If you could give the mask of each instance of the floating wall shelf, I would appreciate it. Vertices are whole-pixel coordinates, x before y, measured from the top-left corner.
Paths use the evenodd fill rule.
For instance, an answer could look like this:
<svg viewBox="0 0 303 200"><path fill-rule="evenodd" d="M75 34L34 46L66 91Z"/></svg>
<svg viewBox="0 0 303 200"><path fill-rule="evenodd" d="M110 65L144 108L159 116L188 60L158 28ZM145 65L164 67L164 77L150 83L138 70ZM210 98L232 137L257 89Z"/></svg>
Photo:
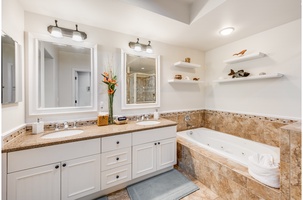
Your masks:
<svg viewBox="0 0 303 200"><path fill-rule="evenodd" d="M279 78L283 76L283 74L277 73L273 74L261 75L255 76L251 76L240 78L234 78L226 79L214 80L213 82L223 83L224 82L229 82L244 81L253 80L266 79L275 78Z"/></svg>
<svg viewBox="0 0 303 200"><path fill-rule="evenodd" d="M174 62L174 66L178 67L189 68L198 68L202 66L198 64L189 63L180 61L175 63Z"/></svg>
<svg viewBox="0 0 303 200"><path fill-rule="evenodd" d="M167 81L170 83L181 83L192 84L196 84L204 82L202 81L187 80L184 80L172 79Z"/></svg>
<svg viewBox="0 0 303 200"><path fill-rule="evenodd" d="M246 55L239 57L232 58L224 61L224 63L230 64L242 62L255 59L261 58L265 56L267 54L261 53L263 52L259 52L257 53Z"/></svg>

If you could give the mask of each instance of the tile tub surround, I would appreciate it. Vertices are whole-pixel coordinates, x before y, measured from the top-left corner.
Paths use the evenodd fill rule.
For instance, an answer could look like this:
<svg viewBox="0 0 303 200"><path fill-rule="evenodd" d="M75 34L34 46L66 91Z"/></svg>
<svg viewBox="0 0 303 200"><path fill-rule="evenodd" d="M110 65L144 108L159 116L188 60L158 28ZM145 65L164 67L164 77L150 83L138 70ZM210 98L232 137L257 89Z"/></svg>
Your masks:
<svg viewBox="0 0 303 200"><path fill-rule="evenodd" d="M280 165L281 167L281 200L288 199L300 200L302 195L301 192L301 186L302 182L301 177L302 170L301 163L301 152L302 148L301 139L301 123L296 123L282 127L280 138L281 143L280 148L281 153L280 157L281 161Z"/></svg>
<svg viewBox="0 0 303 200"><path fill-rule="evenodd" d="M280 199L280 190L269 187L257 181L251 177L247 171L247 168L243 166L206 150L196 145L189 142L182 138L178 137L177 152L178 166L187 173L191 175L218 195L223 199L237 200L248 199Z"/></svg>
<svg viewBox="0 0 303 200"><path fill-rule="evenodd" d="M255 115L241 114L237 113L227 112L208 110L204 110L204 127L229 134L247 139L266 144L273 146L280 147L280 141L281 127L297 122L296 120L284 119L283 118L267 117Z"/></svg>

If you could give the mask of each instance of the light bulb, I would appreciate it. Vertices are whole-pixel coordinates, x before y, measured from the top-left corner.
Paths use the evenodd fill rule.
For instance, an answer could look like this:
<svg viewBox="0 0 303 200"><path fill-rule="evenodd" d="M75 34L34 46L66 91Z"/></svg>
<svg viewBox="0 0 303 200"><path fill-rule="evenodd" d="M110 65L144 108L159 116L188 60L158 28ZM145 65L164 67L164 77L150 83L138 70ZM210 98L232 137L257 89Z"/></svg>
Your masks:
<svg viewBox="0 0 303 200"><path fill-rule="evenodd" d="M58 38L62 38L63 37L61 29L58 27L52 27L51 35L54 37Z"/></svg>
<svg viewBox="0 0 303 200"><path fill-rule="evenodd" d="M149 53L153 53L153 52L152 48L150 44L151 42L149 40L149 43L146 48L146 52Z"/></svg>
<svg viewBox="0 0 303 200"><path fill-rule="evenodd" d="M83 41L83 39L81 33L77 31L73 31L73 35L72 38L74 41L78 41L79 42Z"/></svg>
<svg viewBox="0 0 303 200"><path fill-rule="evenodd" d="M142 49L140 44L138 43L137 42L134 46L134 50L139 52L140 50L141 52L141 48Z"/></svg>

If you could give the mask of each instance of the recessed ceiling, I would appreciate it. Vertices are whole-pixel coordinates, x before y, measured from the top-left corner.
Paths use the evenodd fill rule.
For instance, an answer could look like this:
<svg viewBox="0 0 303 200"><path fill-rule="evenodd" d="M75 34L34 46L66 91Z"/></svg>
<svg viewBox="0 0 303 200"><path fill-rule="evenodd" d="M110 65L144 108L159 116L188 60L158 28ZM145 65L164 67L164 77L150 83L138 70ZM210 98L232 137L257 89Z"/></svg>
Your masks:
<svg viewBox="0 0 303 200"><path fill-rule="evenodd" d="M206 51L223 45L249 36L301 18L301 1L295 0L288 1L284 0L196 0L151 0L147 1L137 0L45 0L19 0L26 11L61 19L119 32L154 41L158 41L179 46ZM224 37L220 36L218 32L223 28L230 26L235 28L234 34Z"/></svg>

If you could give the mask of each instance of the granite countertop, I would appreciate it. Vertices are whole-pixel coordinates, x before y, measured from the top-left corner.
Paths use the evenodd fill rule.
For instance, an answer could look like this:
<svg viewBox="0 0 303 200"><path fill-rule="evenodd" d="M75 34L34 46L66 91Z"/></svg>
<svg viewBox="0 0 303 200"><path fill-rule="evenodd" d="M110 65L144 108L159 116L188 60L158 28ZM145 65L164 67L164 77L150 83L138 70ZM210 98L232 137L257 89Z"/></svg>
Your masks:
<svg viewBox="0 0 303 200"><path fill-rule="evenodd" d="M24 134L22 134L11 141L2 146L2 153L17 151L35 148L66 143L97 138L102 138L102 137L115 135L151 129L164 127L177 125L177 123L169 120L163 119L159 119L160 124L150 125L137 125L135 121L130 121L126 124L120 125L115 125L99 126L95 125L79 127L77 129L85 131L83 133L76 135L67 137L51 139L46 139L40 138L44 135L54 132L54 130L46 131L44 133L33 135L29 130Z"/></svg>

